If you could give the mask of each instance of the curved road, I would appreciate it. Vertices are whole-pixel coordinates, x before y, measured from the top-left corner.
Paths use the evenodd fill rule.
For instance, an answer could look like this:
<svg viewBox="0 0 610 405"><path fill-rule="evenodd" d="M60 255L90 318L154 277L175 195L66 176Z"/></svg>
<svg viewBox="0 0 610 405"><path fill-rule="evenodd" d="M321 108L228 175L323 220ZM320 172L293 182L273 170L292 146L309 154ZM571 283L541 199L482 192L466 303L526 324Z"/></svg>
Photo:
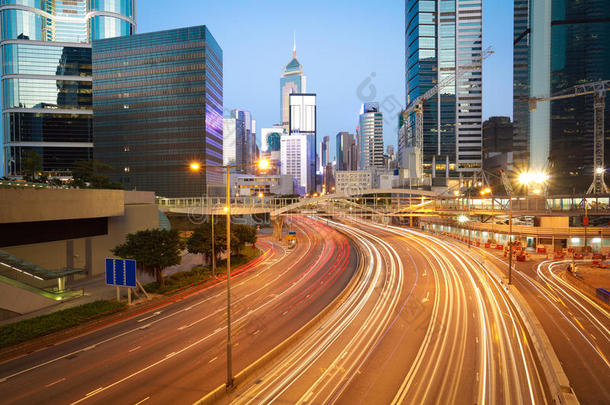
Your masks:
<svg viewBox="0 0 610 405"><path fill-rule="evenodd" d="M80 337L0 365L0 386L3 404L45 404L50 402L64 404L124 404L190 404L226 381L226 283L219 279L187 297L164 307L154 309ZM330 302L347 284L357 264L357 256L347 238L331 228L308 219L301 219L295 223L299 236L298 246L292 251L264 242L269 247L263 260L255 265L241 268L232 283L232 312L233 368L235 374L259 358L297 330Z"/></svg>
<svg viewBox="0 0 610 405"><path fill-rule="evenodd" d="M347 404L398 403L478 404L551 403L543 377L523 324L501 286L483 264L473 259L462 247L428 235L395 227L360 222L347 224L331 223L352 237L368 260L357 274L357 284L342 304L315 330L278 361L274 369L256 376L252 383L243 385L232 396L233 404L277 403L343 403Z"/></svg>

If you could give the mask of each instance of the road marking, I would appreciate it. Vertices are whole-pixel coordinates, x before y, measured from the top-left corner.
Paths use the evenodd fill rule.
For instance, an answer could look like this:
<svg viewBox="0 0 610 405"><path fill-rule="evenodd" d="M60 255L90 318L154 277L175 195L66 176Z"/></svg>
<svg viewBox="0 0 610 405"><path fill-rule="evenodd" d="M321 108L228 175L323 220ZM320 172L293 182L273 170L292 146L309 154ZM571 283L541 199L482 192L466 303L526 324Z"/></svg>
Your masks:
<svg viewBox="0 0 610 405"><path fill-rule="evenodd" d="M139 329L143 330L148 328L153 324L151 323L144 325L139 328Z"/></svg>
<svg viewBox="0 0 610 405"><path fill-rule="evenodd" d="M309 391L303 398L303 402L308 402L311 397L312 397L313 393L313 391Z"/></svg>
<svg viewBox="0 0 610 405"><path fill-rule="evenodd" d="M289 311L284 311L282 314L282 316L286 315L288 312Z"/></svg>
<svg viewBox="0 0 610 405"><path fill-rule="evenodd" d="M139 349L140 348L142 347L140 346L136 346L138 347L135 347L129 350L128 352L133 352Z"/></svg>
<svg viewBox="0 0 610 405"><path fill-rule="evenodd" d="M256 330L253 334L253 335L257 335L260 331L261 330Z"/></svg>
<svg viewBox="0 0 610 405"><path fill-rule="evenodd" d="M208 361L210 362L207 363L212 363L214 361L219 357L217 356L215 357Z"/></svg>
<svg viewBox="0 0 610 405"><path fill-rule="evenodd" d="M62 378L54 382L50 383L44 386L47 388L48 388L52 386L57 384L66 380L65 376L64 378Z"/></svg>
<svg viewBox="0 0 610 405"><path fill-rule="evenodd" d="M93 345L89 346L81 350L84 352L94 349L96 346L97 345Z"/></svg>
<svg viewBox="0 0 610 405"><path fill-rule="evenodd" d="M478 345L479 341L478 337L475 337L475 341Z"/></svg>
<svg viewBox="0 0 610 405"><path fill-rule="evenodd" d="M165 360L166 359L170 358L176 355L178 353L174 352L172 352L168 354L165 356Z"/></svg>
<svg viewBox="0 0 610 405"><path fill-rule="evenodd" d="M429 296L430 292L428 291L425 298L421 301L424 303L429 301Z"/></svg>
<svg viewBox="0 0 610 405"><path fill-rule="evenodd" d="M149 397L148 397L144 398L144 399L140 401L133 405L137 405L141 404L151 398Z"/></svg>
<svg viewBox="0 0 610 405"><path fill-rule="evenodd" d="M139 323L143 321L147 320L159 315L163 311L156 311L151 315L145 318L143 318L137 321Z"/></svg>
<svg viewBox="0 0 610 405"><path fill-rule="evenodd" d="M85 395L87 396L84 397L88 397L94 395L104 389L102 388L104 387L99 387L99 388Z"/></svg>

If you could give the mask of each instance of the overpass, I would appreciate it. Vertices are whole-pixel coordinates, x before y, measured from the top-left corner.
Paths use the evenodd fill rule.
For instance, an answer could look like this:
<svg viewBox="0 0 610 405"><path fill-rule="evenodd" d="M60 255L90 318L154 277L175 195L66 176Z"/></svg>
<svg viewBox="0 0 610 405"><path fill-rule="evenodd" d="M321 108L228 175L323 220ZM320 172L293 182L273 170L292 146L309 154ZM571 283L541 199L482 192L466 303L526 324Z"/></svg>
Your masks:
<svg viewBox="0 0 610 405"><path fill-rule="evenodd" d="M269 215L276 228L276 232L281 232L284 217L297 214L315 215L323 217L332 217L345 215L375 217L435 217L454 218L461 215L479 218L481 222L493 222L496 216L508 217L510 201L507 196L459 196L448 194L440 194L432 191L413 189L353 189L348 193L328 194L316 197L301 198L269 197L236 197L231 199L231 215ZM513 217L557 217L610 216L610 194L596 195L583 195L531 196L513 196ZM188 215L192 217L214 215L225 215L226 199L214 197L204 198L157 198L157 203L161 211Z"/></svg>

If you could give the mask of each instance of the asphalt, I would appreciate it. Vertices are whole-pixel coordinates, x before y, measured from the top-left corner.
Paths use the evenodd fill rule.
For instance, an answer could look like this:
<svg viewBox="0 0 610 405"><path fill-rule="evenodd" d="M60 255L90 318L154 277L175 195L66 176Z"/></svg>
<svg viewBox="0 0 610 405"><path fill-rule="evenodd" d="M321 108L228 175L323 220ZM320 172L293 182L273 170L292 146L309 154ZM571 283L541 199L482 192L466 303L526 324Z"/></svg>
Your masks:
<svg viewBox="0 0 610 405"><path fill-rule="evenodd" d="M219 280L186 298L59 344L0 365L0 386L3 404L45 404L49 402L70 404L83 403L104 403L191 404L211 390L226 381L226 280ZM289 250L274 244L261 262L232 278L232 312L233 374L237 373L284 340L317 314L341 292L350 279L358 261L355 251L347 238L330 228L301 218L293 227L298 231L299 243L295 249Z"/></svg>

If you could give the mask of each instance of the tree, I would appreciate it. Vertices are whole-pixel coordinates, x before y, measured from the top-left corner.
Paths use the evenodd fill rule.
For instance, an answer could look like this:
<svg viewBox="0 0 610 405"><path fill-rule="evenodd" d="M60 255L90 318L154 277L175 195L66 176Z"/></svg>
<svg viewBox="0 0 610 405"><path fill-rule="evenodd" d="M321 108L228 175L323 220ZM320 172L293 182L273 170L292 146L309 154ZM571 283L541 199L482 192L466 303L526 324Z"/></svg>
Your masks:
<svg viewBox="0 0 610 405"><path fill-rule="evenodd" d="M73 180L73 185L83 188L106 189L121 189L123 188L122 184L111 181L105 173L109 173L115 170L112 166L93 160L89 161L76 161L72 170Z"/></svg>
<svg viewBox="0 0 610 405"><path fill-rule="evenodd" d="M232 229L232 238L234 233L239 241L241 247L245 244L252 244L256 243L257 239L257 235L255 227L244 225L233 225L231 229Z"/></svg>
<svg viewBox="0 0 610 405"><path fill-rule="evenodd" d="M26 180L33 181L37 178L38 173L42 171L43 163L43 159L41 155L35 150L28 150L25 154L22 164L23 171L25 174Z"/></svg>
<svg viewBox="0 0 610 405"><path fill-rule="evenodd" d="M140 270L155 277L157 282L164 287L164 279L162 274L162 270L167 267L180 264L181 260L181 251L184 247L184 244L180 238L177 230L168 230L154 229L150 230L139 231L134 234L128 234L126 242L115 247L112 251L113 254L122 258L136 260L138 266Z"/></svg>

